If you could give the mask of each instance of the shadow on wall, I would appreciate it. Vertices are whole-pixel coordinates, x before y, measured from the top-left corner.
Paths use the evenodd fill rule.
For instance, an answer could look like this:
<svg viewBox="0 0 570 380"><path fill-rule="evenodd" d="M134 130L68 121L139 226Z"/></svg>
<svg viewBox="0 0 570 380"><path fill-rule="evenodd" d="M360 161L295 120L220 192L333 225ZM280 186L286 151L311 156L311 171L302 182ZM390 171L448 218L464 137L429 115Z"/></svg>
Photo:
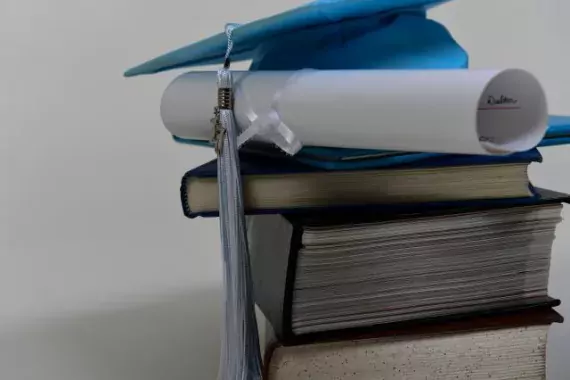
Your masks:
<svg viewBox="0 0 570 380"><path fill-rule="evenodd" d="M6 380L166 380L215 379L218 368L221 289L193 289L185 294L166 295L145 303L121 304L116 309L64 318L10 331L0 333L0 367Z"/></svg>

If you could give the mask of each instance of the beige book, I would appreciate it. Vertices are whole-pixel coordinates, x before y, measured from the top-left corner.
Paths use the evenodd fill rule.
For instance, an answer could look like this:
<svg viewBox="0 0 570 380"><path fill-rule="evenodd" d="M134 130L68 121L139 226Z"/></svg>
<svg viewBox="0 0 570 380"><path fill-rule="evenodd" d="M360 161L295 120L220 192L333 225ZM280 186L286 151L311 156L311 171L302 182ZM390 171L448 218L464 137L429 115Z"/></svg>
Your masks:
<svg viewBox="0 0 570 380"><path fill-rule="evenodd" d="M303 209L361 206L365 205L463 201L508 198L524 198L534 195L530 189L526 163L519 163L410 169L390 169L347 171L324 171L299 173L243 174L244 201L246 210L252 212L270 210ZM191 171L183 178L181 191L185 214L190 216L218 212L218 185L216 176L201 176Z"/></svg>
<svg viewBox="0 0 570 380"><path fill-rule="evenodd" d="M561 321L561 317L555 313L542 311L485 318L478 318L441 324L428 324L383 331L376 337L287 346L272 345L266 354L266 380L453 380L460 379L483 380L516 379L539 380L546 379L546 349L547 335L550 323Z"/></svg>

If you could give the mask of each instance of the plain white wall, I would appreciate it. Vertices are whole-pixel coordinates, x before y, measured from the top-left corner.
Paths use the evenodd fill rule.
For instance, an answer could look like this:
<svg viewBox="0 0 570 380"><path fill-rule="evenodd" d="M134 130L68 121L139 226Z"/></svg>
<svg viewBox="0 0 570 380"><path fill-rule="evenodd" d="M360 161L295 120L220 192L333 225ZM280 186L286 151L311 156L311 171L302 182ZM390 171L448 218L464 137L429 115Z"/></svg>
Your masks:
<svg viewBox="0 0 570 380"><path fill-rule="evenodd" d="M8 380L101 380L212 379L216 375L220 302L220 267L216 220L185 220L181 214L178 197L179 180L184 171L214 157L209 150L176 146L160 124L158 109L160 94L174 74L128 80L121 78L123 69L158 54L219 31L225 22L243 22L299 5L302 1L224 0L173 0L151 1L117 0L4 0L0 2L0 184L0 378ZM445 22L471 54L473 67L524 67L536 73L546 87L553 112L570 114L570 54L565 48L570 25L565 19L570 13L570 3L563 0L461 0L433 12L434 17ZM532 179L539 185L570 193L570 178L562 174L570 155L570 148L545 148L545 163L532 168ZM551 293L567 302L560 310L570 317L570 295L567 278L570 268L568 222L560 227L553 259ZM570 365L564 360L570 350L570 324L554 327L549 346L550 379L564 379Z"/></svg>

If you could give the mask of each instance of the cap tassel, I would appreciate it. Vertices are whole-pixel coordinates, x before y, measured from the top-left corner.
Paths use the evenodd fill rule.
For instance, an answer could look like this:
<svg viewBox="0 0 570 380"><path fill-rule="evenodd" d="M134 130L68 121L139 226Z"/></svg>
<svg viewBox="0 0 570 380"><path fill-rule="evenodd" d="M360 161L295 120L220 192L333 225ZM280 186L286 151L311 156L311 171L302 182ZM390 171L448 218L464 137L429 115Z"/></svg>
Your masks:
<svg viewBox="0 0 570 380"><path fill-rule="evenodd" d="M214 124L218 171L220 229L223 257L225 300L224 305L225 321L222 330L222 345L218 380L260 380L262 376L262 366L257 323L255 314L251 273L245 222L242 185L241 181L237 137L238 133L233 112L232 76L230 69L230 55L233 43L231 36L235 25L227 25L226 30L228 47L223 68L218 71L218 106L215 111Z"/></svg>

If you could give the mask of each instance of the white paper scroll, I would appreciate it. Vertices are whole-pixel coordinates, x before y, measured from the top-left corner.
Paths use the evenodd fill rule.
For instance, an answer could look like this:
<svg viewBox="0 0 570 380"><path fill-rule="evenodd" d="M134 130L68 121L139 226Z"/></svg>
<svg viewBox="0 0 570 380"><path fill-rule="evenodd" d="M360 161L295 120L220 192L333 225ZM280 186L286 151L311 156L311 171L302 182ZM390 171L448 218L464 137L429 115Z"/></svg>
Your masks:
<svg viewBox="0 0 570 380"><path fill-rule="evenodd" d="M454 70L407 71L374 70L285 72L281 71L235 72L235 113L239 129L244 130L251 124L251 114L261 117L276 115L304 145L410 151L477 154L504 154L531 149L540 142L546 131L548 114L545 93L536 78L525 70L509 69L504 71ZM191 72L176 78L164 92L160 113L166 128L174 135L182 138L208 140L212 135L211 120L216 97L216 72Z"/></svg>

